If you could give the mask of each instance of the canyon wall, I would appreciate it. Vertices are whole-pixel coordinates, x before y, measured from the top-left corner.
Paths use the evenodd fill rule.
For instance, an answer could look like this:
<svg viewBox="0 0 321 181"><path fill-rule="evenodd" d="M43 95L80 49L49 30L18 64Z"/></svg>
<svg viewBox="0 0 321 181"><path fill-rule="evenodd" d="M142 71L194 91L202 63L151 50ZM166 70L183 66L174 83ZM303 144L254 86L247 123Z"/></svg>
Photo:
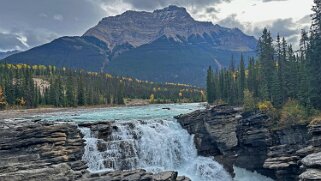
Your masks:
<svg viewBox="0 0 321 181"><path fill-rule="evenodd" d="M282 128L276 127L272 120L266 114L259 112L255 112L245 113L239 108L223 105L219 106L215 106L209 109L196 111L188 114L177 116L176 118L179 122L190 134L194 134L195 141L199 154L206 156L213 156L233 175L233 165L253 171L256 171L262 174L280 181L307 180L321 180L321 146L321 124L309 125L294 125Z"/></svg>

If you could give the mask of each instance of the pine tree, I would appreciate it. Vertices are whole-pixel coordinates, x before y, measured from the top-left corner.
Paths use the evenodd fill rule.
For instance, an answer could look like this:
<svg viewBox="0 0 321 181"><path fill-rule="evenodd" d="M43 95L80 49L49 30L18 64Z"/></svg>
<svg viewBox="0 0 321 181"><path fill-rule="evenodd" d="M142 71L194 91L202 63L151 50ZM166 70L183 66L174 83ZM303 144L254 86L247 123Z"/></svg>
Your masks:
<svg viewBox="0 0 321 181"><path fill-rule="evenodd" d="M73 80L71 76L69 76L67 81L66 90L66 96L67 106L71 107L75 107L77 106L77 102L75 93L75 89Z"/></svg>
<svg viewBox="0 0 321 181"><path fill-rule="evenodd" d="M256 109L256 105L255 100L252 93L247 89L245 89L244 92L244 107L245 111L252 111Z"/></svg>
<svg viewBox="0 0 321 181"><path fill-rule="evenodd" d="M316 108L321 109L321 58L320 60L321 54L321 0L314 0L315 5L314 5L312 9L314 13L312 17L312 23L310 37L310 45L308 49L308 59L307 64L309 75L309 93L311 104Z"/></svg>
<svg viewBox="0 0 321 181"><path fill-rule="evenodd" d="M308 101L309 97L308 93L309 89L308 90L309 85L308 81L307 62L306 57L307 59L308 40L308 35L306 31L304 30L303 29L301 33L300 46L300 53L299 70L298 75L300 79L299 80L299 85L298 90L299 88L298 95L298 99L302 105L304 105L306 108L308 105Z"/></svg>
<svg viewBox="0 0 321 181"><path fill-rule="evenodd" d="M207 97L208 103L212 104L213 102L214 104L215 96L215 87L213 77L213 72L211 66L210 66L207 72Z"/></svg>
<svg viewBox="0 0 321 181"><path fill-rule="evenodd" d="M285 66L286 62L284 58L283 57L283 53L284 53L282 49L282 45L285 44L285 39L283 38L282 43L280 37L278 34L276 42L277 44L276 52L277 54L277 77L279 86L280 96L277 97L279 98L277 102L279 105L279 103L281 104L286 100L285 83Z"/></svg>
<svg viewBox="0 0 321 181"><path fill-rule="evenodd" d="M242 54L241 56L240 64L240 68L239 73L240 71L239 80L239 103L243 103L244 95L245 85L246 87L245 83L245 79L246 79L245 75L245 71L244 58Z"/></svg>
<svg viewBox="0 0 321 181"><path fill-rule="evenodd" d="M274 55L273 40L271 36L271 33L265 28L263 31L263 35L260 37L259 42L259 57L261 65L261 76L262 84L260 88L261 96L262 99L266 99L271 100L272 98L272 92L273 80L274 76L273 76L275 64L274 59Z"/></svg>
<svg viewBox="0 0 321 181"><path fill-rule="evenodd" d="M77 96L78 101L78 105L82 106L86 105L86 99L85 92L83 84L82 79L79 80L78 89L78 98Z"/></svg>
<svg viewBox="0 0 321 181"><path fill-rule="evenodd" d="M0 87L0 110L5 109L8 103L7 104L6 98L4 94L4 92L1 86Z"/></svg>

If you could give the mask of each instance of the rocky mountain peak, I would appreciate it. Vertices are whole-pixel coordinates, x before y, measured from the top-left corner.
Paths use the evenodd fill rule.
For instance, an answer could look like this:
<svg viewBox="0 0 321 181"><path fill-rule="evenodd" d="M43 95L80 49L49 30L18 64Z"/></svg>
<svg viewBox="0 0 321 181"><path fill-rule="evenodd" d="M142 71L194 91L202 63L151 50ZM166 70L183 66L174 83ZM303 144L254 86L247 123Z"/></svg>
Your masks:
<svg viewBox="0 0 321 181"><path fill-rule="evenodd" d="M120 15L104 18L94 27L88 30L83 36L93 36L105 42L111 50L116 47L126 44L129 44L135 47L150 43L164 36L176 39L177 36L183 37L187 39L189 36L198 34L201 35L213 31L215 28L212 23L204 22L198 22L194 20L185 8L172 5L163 9L152 11L154 12L147 12L127 11Z"/></svg>
<svg viewBox="0 0 321 181"><path fill-rule="evenodd" d="M202 39L207 39L211 42L217 42L223 46L222 48L227 48L237 50L242 49L247 50L252 49L246 46L243 46L244 42L242 39L248 39L244 33L215 25L210 22L202 22L194 20L185 8L172 5L171 6L151 12L139 11L127 11L120 15L103 18L95 27L88 30L83 36L93 36L106 43L111 51L120 46L128 45L135 48L152 42L162 37L166 37L174 40L178 42L185 42L194 37L198 37ZM237 41L230 42L232 41L227 42L221 38L228 37L234 37ZM216 39L218 38L222 39L222 41Z"/></svg>
<svg viewBox="0 0 321 181"><path fill-rule="evenodd" d="M163 19L163 20L167 20L180 19L181 21L184 20L190 20L194 21L194 20L190 15L185 8L172 5L163 9L153 11L153 15Z"/></svg>

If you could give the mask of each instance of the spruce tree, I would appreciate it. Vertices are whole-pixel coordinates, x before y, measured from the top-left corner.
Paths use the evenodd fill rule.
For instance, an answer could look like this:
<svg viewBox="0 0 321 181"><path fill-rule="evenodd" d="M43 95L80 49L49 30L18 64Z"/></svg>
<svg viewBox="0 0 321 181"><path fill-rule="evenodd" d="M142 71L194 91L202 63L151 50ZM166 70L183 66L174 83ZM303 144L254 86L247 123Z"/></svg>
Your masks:
<svg viewBox="0 0 321 181"><path fill-rule="evenodd" d="M273 40L271 36L271 33L265 28L263 31L263 35L260 37L259 42L259 57L261 65L261 85L260 90L262 99L266 99L271 100L272 98L272 90L273 82L274 74L273 76L275 63L274 60L274 55Z"/></svg>
<svg viewBox="0 0 321 181"><path fill-rule="evenodd" d="M75 107L77 106L77 102L76 98L75 89L74 82L72 76L69 76L67 81L66 88L66 96L67 106L71 107Z"/></svg>
<svg viewBox="0 0 321 181"><path fill-rule="evenodd" d="M314 5L312 9L314 13L312 16L312 23L310 37L310 45L308 49L308 60L307 64L308 68L310 84L309 89L309 93L311 104L316 108L321 109L321 58L320 60L321 54L321 0L314 0L315 5Z"/></svg>
<svg viewBox="0 0 321 181"><path fill-rule="evenodd" d="M0 110L5 109L8 103L7 104L6 98L4 94L4 92L1 86L0 87Z"/></svg>
<svg viewBox="0 0 321 181"><path fill-rule="evenodd" d="M215 97L215 89L213 77L213 71L211 67L211 65L208 69L207 74L207 99L209 104L210 102L210 104L214 103Z"/></svg>
<svg viewBox="0 0 321 181"><path fill-rule="evenodd" d="M277 78L279 86L280 95L279 99L281 99L276 102L280 103L279 102L283 103L286 99L285 84L285 66L286 62L284 58L283 57L282 43L279 34L278 34L276 42L278 44L276 44L277 62ZM285 43L285 39L283 39L284 44Z"/></svg>
<svg viewBox="0 0 321 181"><path fill-rule="evenodd" d="M77 97L78 101L78 105L82 106L86 105L86 101L85 90L84 88L82 79L80 79L78 85L78 92Z"/></svg>
<svg viewBox="0 0 321 181"><path fill-rule="evenodd" d="M239 79L239 104L242 104L243 103L244 95L245 85L246 87L245 82L246 82L245 79L246 79L245 74L245 69L244 58L242 54L241 57L240 63L239 74L240 72Z"/></svg>

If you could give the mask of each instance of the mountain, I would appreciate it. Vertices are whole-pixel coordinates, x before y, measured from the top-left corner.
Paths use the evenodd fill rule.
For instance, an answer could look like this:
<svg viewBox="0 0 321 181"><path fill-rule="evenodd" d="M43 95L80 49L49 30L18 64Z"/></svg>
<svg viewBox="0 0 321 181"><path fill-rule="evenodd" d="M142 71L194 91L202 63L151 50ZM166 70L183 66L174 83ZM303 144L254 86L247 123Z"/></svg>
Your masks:
<svg viewBox="0 0 321 181"><path fill-rule="evenodd" d="M90 71L101 71L100 67L101 68L104 62L108 61L108 54L110 54L109 50L105 43L93 37L61 37L49 43L32 49L28 51L22 52L8 57L3 59L9 63L21 63L43 65L54 65L58 67L66 67L78 69L84 69Z"/></svg>
<svg viewBox="0 0 321 181"><path fill-rule="evenodd" d="M5 52L1 51L0 52L0 60L5 58L9 56L20 52L21 51L15 50L11 51L3 51Z"/></svg>
<svg viewBox="0 0 321 181"><path fill-rule="evenodd" d="M46 44L21 53L10 56L5 59L7 62L16 63L20 63L54 65L61 67L65 66L75 68L80 68L92 71L102 71L118 75L135 77L140 79L161 82L177 82L203 86L205 82L206 71L209 65L218 69L226 66L230 63L232 55L238 59L241 53L247 56L254 56L257 41L254 37L246 35L238 29L232 29L226 28L207 22L202 22L194 20L188 13L185 8L174 6L169 7L151 12L144 12L128 11L120 15L103 18L96 26L90 29L82 37L63 37Z"/></svg>

